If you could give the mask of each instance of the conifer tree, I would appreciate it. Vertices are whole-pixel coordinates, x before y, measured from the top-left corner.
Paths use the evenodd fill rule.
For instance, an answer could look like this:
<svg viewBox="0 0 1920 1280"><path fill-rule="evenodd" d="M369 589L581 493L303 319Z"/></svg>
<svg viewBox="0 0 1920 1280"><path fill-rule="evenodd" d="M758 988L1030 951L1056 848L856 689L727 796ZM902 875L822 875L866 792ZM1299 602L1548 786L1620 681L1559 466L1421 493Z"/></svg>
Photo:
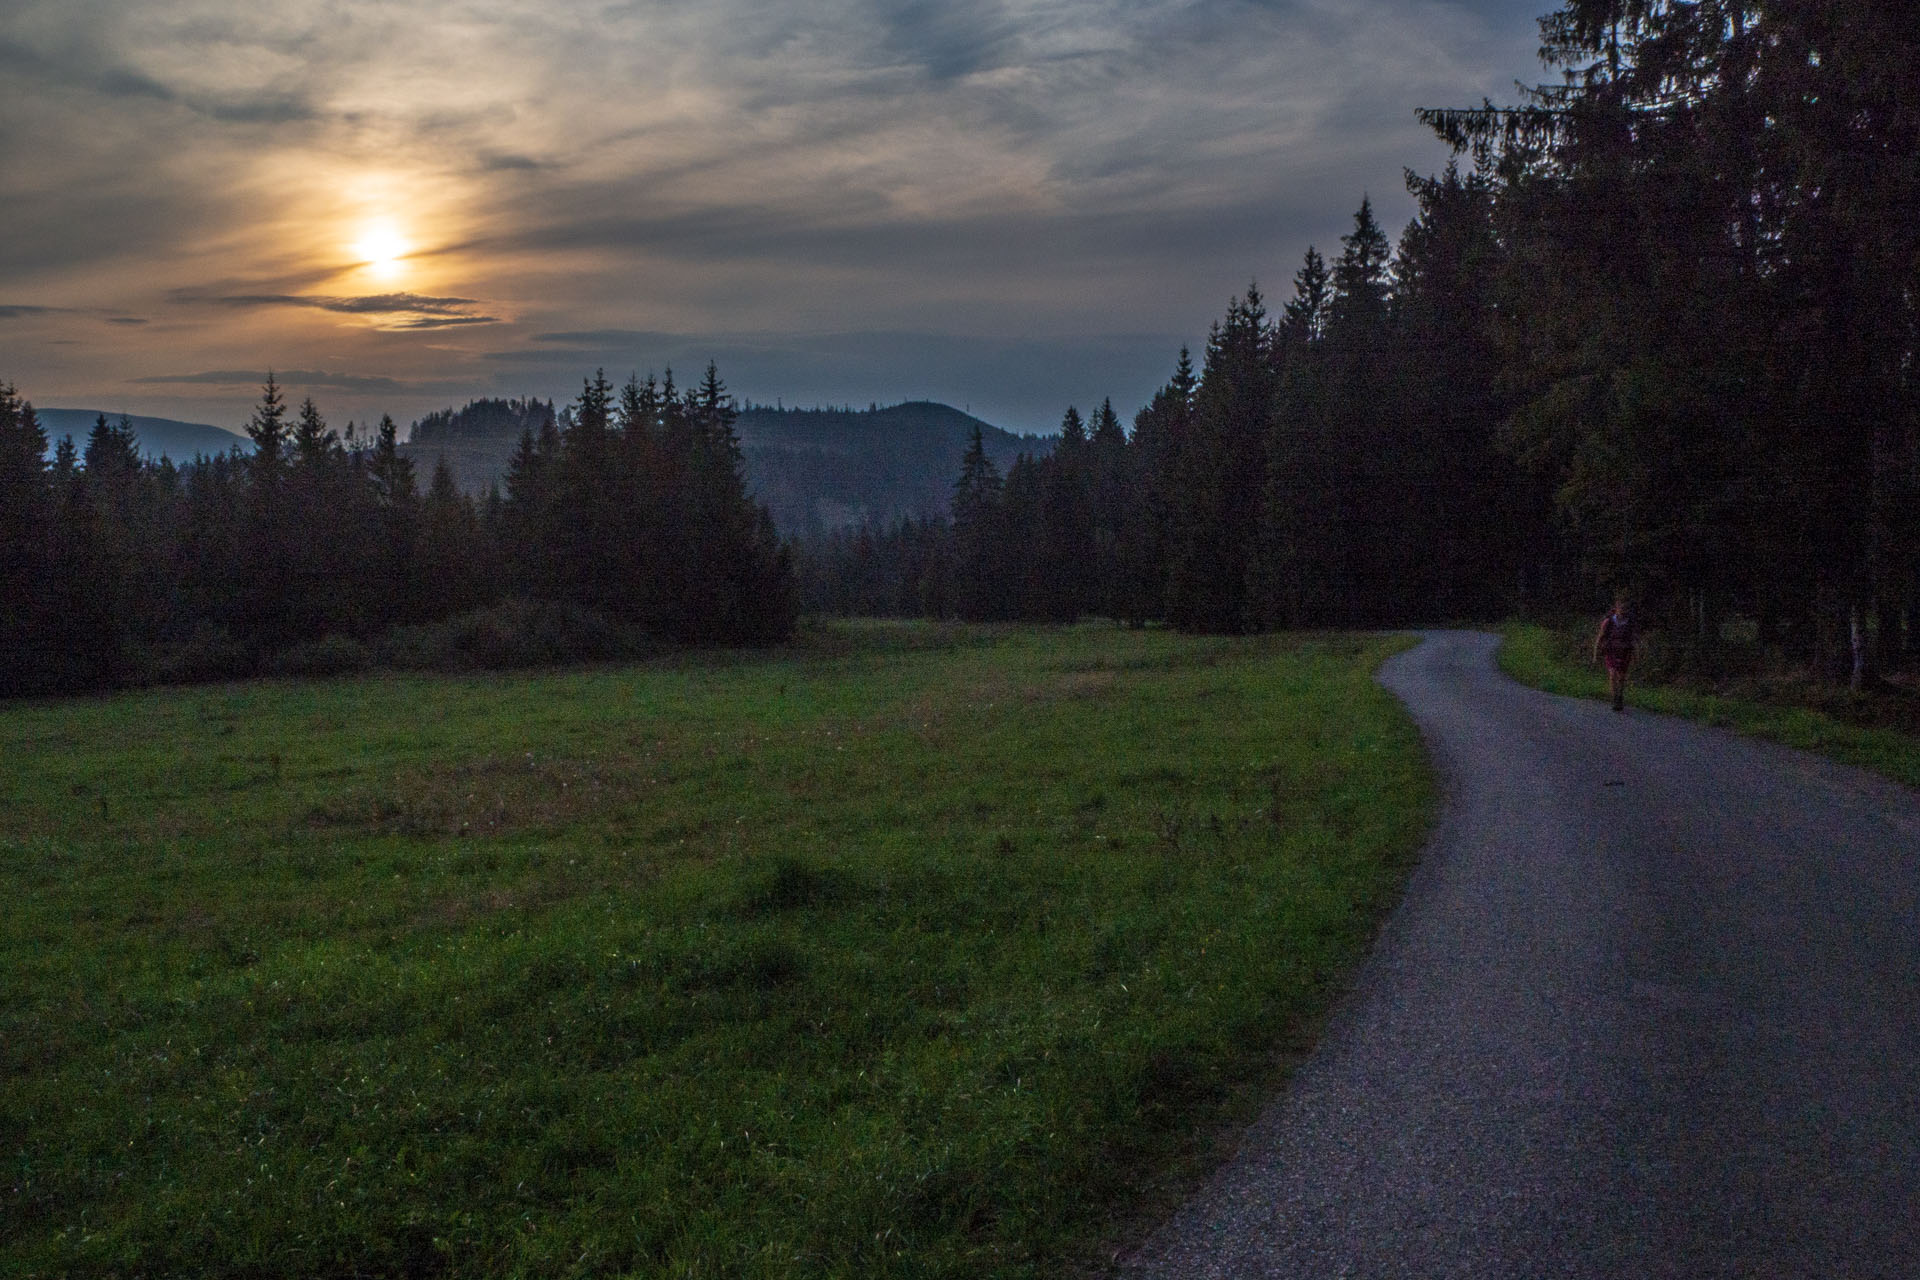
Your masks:
<svg viewBox="0 0 1920 1280"><path fill-rule="evenodd" d="M246 487L245 554L238 573L239 587L234 620L241 640L270 651L292 640L295 624L285 586L290 574L291 545L295 535L282 481L287 468L288 436L285 399L270 371L246 430L255 447L247 466L249 482Z"/></svg>
<svg viewBox="0 0 1920 1280"><path fill-rule="evenodd" d="M398 451L397 427L390 415L383 414L374 434L374 443L367 462L367 479L372 495L375 537L371 560L370 606L374 617L389 626L419 617L413 597L416 575L414 559L419 533L419 498L412 460Z"/></svg>
<svg viewBox="0 0 1920 1280"><path fill-rule="evenodd" d="M97 479L111 475L117 480L136 475L141 465L137 438L130 420L124 415L115 423L110 423L106 415L101 412L91 428L83 457L87 473Z"/></svg>
<svg viewBox="0 0 1920 1280"><path fill-rule="evenodd" d="M0 612L0 696L34 692L45 686L41 656L46 640L45 587L47 579L50 532L50 489L45 460L47 439L32 405L21 398L12 383L0 381L0 596L7 604Z"/></svg>
<svg viewBox="0 0 1920 1280"><path fill-rule="evenodd" d="M303 400L292 434L292 460L295 465L319 473L332 458L339 445L338 436L327 424L311 397Z"/></svg>
<svg viewBox="0 0 1920 1280"><path fill-rule="evenodd" d="M1355 215L1353 230L1340 239L1344 250L1330 272L1333 292L1327 312L1328 328L1350 338L1375 334L1386 320L1390 277L1391 244L1372 213L1370 199L1364 197Z"/></svg>
<svg viewBox="0 0 1920 1280"><path fill-rule="evenodd" d="M157 540L151 492L131 420L123 415L115 422L100 413L91 429L84 454L84 500L67 505L61 519L77 522L62 534L71 561L68 577L83 576L76 584L91 614L89 647L97 657L89 682L115 679L124 671L135 639L152 631L163 595L165 566Z"/></svg>
<svg viewBox="0 0 1920 1280"><path fill-rule="evenodd" d="M980 426L973 426L951 503L954 550L954 604L961 618L980 620L1003 616L998 557L1001 547L1001 514L1003 482L996 465L986 451Z"/></svg>
<svg viewBox="0 0 1920 1280"><path fill-rule="evenodd" d="M623 536L621 503L612 468L614 460L614 392L602 368L584 382L578 399L568 408L566 429L560 443L559 465L553 476L552 504L539 535L548 547L554 575L543 593L601 610L617 609L629 594L620 570Z"/></svg>
<svg viewBox="0 0 1920 1280"><path fill-rule="evenodd" d="M80 455L70 435L64 435L56 442L50 475L56 501L64 501L68 492L80 481Z"/></svg>
<svg viewBox="0 0 1920 1280"><path fill-rule="evenodd" d="M1244 299L1232 299L1225 320L1211 331L1188 434L1176 458L1171 507L1167 610L1170 621L1187 630L1222 633L1241 632L1255 621L1249 600L1257 569L1252 550L1260 516L1267 447L1274 407L1273 334L1258 286L1250 284Z"/></svg>
<svg viewBox="0 0 1920 1280"><path fill-rule="evenodd" d="M1122 548L1138 505L1127 446L1127 437L1109 398L1105 398L1093 417L1089 439L1091 528L1093 571L1088 593L1088 606L1099 614L1116 619L1127 617L1130 596L1123 581L1124 569Z"/></svg>
<svg viewBox="0 0 1920 1280"><path fill-rule="evenodd" d="M1063 416L1059 441L1052 456L1034 465L1038 482L1036 539L1029 541L1018 533L1011 474L1008 478L1010 545L1026 545L1035 570L1035 588L1023 611L1026 616L1057 622L1070 622L1094 605L1097 576L1093 499L1094 455L1084 421L1076 408L1070 405Z"/></svg>
<svg viewBox="0 0 1920 1280"><path fill-rule="evenodd" d="M109 683L122 673L125 640L121 618L115 614L117 581L106 558L106 549L88 476L79 467L71 436L63 437L56 456L56 474L62 474L52 513L44 590L46 652L39 657L47 688L86 689Z"/></svg>
<svg viewBox="0 0 1920 1280"><path fill-rule="evenodd" d="M1307 248L1302 266L1294 278L1294 295L1283 307L1282 327L1291 342L1301 344L1319 341L1325 334L1334 295L1332 278L1321 255L1311 245Z"/></svg>
<svg viewBox="0 0 1920 1280"><path fill-rule="evenodd" d="M688 396L682 411L688 419L691 453L686 474L690 497L687 560L696 575L683 606L689 638L727 642L763 641L787 634L797 608L792 587L790 553L781 545L765 508L752 501L746 490L741 449L734 427L739 412L711 361L698 388Z"/></svg>
<svg viewBox="0 0 1920 1280"><path fill-rule="evenodd" d="M1182 347L1173 376L1137 414L1129 446L1130 460L1140 505L1124 550L1129 597L1123 615L1138 622L1165 616L1169 555L1173 541L1179 454L1191 435L1191 421L1197 382L1189 349Z"/></svg>
<svg viewBox="0 0 1920 1280"><path fill-rule="evenodd" d="M270 370L262 389L261 399L246 425L245 432L254 445L251 468L257 483L264 485L275 484L285 461L287 438L285 398L273 374Z"/></svg>
<svg viewBox="0 0 1920 1280"><path fill-rule="evenodd" d="M472 611L487 602L493 557L473 502L460 492L444 454L436 462L428 489L420 502L417 541L411 557L414 579L411 592L412 615L423 621L444 619Z"/></svg>

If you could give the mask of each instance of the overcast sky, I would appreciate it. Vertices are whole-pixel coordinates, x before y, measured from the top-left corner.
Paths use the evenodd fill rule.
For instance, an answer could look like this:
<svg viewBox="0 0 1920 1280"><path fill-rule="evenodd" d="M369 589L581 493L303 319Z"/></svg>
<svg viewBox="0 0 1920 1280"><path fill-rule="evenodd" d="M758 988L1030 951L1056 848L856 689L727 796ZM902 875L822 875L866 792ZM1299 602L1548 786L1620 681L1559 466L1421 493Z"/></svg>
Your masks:
<svg viewBox="0 0 1920 1280"><path fill-rule="evenodd" d="M1401 171L1435 171L1447 156L1413 118L1415 107L1510 99L1513 80L1537 80L1535 17L1549 0L920 0L633 0L0 0L0 376L38 404L158 414L239 427L269 365L338 424L388 411L401 421L477 395L572 395L593 367L696 375L711 357L737 395L796 404L943 399L1015 430L1052 430L1065 406L1110 397L1128 417L1252 277L1282 296L1309 242L1332 254L1364 191L1394 235L1412 212Z"/></svg>

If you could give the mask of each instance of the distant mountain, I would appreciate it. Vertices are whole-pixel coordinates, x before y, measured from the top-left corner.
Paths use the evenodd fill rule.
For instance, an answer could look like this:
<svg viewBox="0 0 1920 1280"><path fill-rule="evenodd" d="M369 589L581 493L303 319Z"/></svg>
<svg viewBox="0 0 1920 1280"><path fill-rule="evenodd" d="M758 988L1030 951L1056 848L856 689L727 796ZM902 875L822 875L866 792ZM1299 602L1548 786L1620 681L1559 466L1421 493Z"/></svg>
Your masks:
<svg viewBox="0 0 1920 1280"><path fill-rule="evenodd" d="M918 400L884 407L792 409L752 405L742 409L737 423L750 491L768 506L781 533L791 536L944 513L973 428L980 427L987 450L1004 473L1021 453L1044 454L1052 450L1053 437L1013 434L944 404ZM401 452L414 460L420 485L425 488L437 459L445 456L462 490L479 495L503 475L523 427L536 429L556 409L551 401L482 399L432 414L414 423ZM185 463L197 456L252 450L248 437L214 426L146 416L130 417L143 454ZM42 409L37 412L49 438L49 455L60 438L70 435L81 450L99 411L88 409Z"/></svg>
<svg viewBox="0 0 1920 1280"><path fill-rule="evenodd" d="M745 408L737 423L750 489L770 510L782 534L816 533L869 522L888 523L904 516L925 517L945 513L973 428L980 428L986 449L1003 473L1021 453L1042 454L1052 451L1053 438L1010 433L944 404L916 401L865 410Z"/></svg>
<svg viewBox="0 0 1920 1280"><path fill-rule="evenodd" d="M429 484L437 461L445 457L457 485L468 494L483 495L491 484L502 478L523 430L538 431L543 422L556 414L552 401L479 399L457 410L450 408L435 412L413 423L399 452L414 462L418 481L423 490Z"/></svg>
<svg viewBox="0 0 1920 1280"><path fill-rule="evenodd" d="M470 439L517 438L524 431L538 432L544 423L556 416L555 403L534 398L518 399L483 399L473 400L459 410L449 408L428 415L412 424L408 437L410 443L443 443Z"/></svg>
<svg viewBox="0 0 1920 1280"><path fill-rule="evenodd" d="M249 453L253 446L247 437L215 426L154 417L129 415L142 454L153 458L168 457L178 464L190 462L197 456L224 454L236 448ZM39 419L49 439L49 458L61 438L71 437L77 449L84 452L87 438L100 412L92 409L54 409L36 409ZM117 422L122 415L107 413L108 421Z"/></svg>
<svg viewBox="0 0 1920 1280"><path fill-rule="evenodd" d="M749 490L768 506L781 533L792 536L861 524L944 514L973 428L979 426L988 452L1004 472L1021 453L1049 453L1053 438L1013 434L943 404L921 401L866 409L791 409L751 406L743 409L737 422ZM554 406L541 401L481 401L457 411L448 409L416 422L401 452L413 459L423 488L439 458L445 457L463 491L480 494L503 475L523 427L534 427Z"/></svg>

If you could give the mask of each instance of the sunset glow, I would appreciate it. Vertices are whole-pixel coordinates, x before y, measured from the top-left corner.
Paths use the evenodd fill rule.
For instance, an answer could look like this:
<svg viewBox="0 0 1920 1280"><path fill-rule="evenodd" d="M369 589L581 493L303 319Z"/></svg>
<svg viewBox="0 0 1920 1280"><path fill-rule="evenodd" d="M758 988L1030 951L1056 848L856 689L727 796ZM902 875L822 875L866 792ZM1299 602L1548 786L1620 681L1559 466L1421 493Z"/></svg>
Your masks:
<svg viewBox="0 0 1920 1280"><path fill-rule="evenodd" d="M368 224L352 247L353 254L366 269L381 279L395 281L404 274L406 265L404 260L413 247L392 223L383 221Z"/></svg>
<svg viewBox="0 0 1920 1280"><path fill-rule="evenodd" d="M15 0L0 32L0 156L31 181L0 209L0 372L44 404L112 407L237 428L267 367L300 371L331 416L409 419L475 396L569 396L587 371L697 370L714 359L739 395L792 403L953 402L1014 430L1051 431L1067 403L1139 406L1248 279L1283 287L1308 244L1332 248L1364 193L1391 230L1411 213L1402 170L1437 171L1447 155L1413 108L1497 96L1536 65L1530 0L1321 0L1212 9L1182 0L1021 0L978 6L832 0L809 6L425 0L404 4L216 0Z"/></svg>

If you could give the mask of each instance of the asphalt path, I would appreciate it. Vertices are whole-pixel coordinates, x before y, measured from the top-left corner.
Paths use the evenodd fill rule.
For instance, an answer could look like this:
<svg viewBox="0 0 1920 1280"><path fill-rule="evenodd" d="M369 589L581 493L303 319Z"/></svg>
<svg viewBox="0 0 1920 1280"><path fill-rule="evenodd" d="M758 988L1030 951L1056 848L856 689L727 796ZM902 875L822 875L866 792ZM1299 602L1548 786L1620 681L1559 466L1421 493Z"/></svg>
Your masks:
<svg viewBox="0 0 1920 1280"><path fill-rule="evenodd" d="M1381 670L1421 727L1445 788L1434 840L1317 1051L1242 1141L1237 1156L1121 1269L1132 1277L1920 1277L1920 794L1818 758L1676 720L1533 692L1497 673L1491 635L1437 632Z"/></svg>

